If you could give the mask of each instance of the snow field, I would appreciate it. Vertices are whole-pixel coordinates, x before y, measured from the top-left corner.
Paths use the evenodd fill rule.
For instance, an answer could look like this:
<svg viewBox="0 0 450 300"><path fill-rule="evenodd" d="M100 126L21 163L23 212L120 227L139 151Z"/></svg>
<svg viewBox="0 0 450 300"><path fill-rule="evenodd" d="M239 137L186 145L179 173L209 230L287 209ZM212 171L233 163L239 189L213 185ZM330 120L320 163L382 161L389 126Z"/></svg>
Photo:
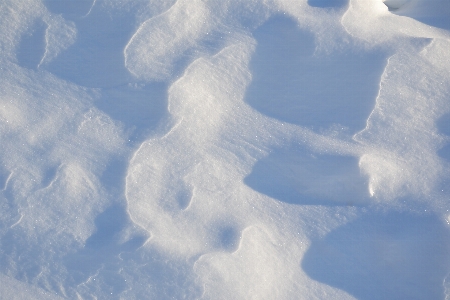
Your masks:
<svg viewBox="0 0 450 300"><path fill-rule="evenodd" d="M0 244L2 297L36 299L63 298L78 299L437 299L448 298L449 248L449 147L449 6L443 1L352 0L348 1L305 0L241 1L64 1L11 1L0 3L0 132L2 144L0 151Z"/></svg>

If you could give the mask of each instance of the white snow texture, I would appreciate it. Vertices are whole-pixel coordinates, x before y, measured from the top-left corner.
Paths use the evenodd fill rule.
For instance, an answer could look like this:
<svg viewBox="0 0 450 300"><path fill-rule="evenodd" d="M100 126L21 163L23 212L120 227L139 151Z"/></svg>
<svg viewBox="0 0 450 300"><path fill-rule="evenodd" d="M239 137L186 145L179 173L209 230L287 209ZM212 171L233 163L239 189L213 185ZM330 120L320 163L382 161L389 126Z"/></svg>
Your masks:
<svg viewBox="0 0 450 300"><path fill-rule="evenodd" d="M10 0L2 0L0 10L0 299L450 299L450 0Z"/></svg>

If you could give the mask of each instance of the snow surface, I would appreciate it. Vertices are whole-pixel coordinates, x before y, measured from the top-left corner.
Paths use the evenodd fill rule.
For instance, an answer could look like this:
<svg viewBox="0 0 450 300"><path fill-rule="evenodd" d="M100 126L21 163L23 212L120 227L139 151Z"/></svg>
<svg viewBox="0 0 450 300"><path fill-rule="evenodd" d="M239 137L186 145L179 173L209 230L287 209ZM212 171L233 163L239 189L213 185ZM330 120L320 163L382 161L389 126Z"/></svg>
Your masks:
<svg viewBox="0 0 450 300"><path fill-rule="evenodd" d="M20 0L0 1L0 299L450 299L450 1L442 0Z"/></svg>

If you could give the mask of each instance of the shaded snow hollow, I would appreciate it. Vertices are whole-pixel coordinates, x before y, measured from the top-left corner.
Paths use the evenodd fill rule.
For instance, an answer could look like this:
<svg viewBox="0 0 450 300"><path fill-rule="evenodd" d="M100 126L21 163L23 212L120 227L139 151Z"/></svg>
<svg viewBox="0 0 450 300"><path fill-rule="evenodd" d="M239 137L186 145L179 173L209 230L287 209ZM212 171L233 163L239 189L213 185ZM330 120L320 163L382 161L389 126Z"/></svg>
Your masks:
<svg viewBox="0 0 450 300"><path fill-rule="evenodd" d="M5 0L0 3L0 282L0 299L450 299L450 2L443 0L166 0Z"/></svg>

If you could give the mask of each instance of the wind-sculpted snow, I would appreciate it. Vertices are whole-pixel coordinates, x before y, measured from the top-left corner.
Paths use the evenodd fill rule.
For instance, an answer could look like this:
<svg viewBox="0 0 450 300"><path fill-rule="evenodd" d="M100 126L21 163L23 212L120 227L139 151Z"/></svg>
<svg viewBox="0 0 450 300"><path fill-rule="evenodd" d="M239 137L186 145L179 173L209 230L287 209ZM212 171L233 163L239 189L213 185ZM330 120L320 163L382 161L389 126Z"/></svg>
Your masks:
<svg viewBox="0 0 450 300"><path fill-rule="evenodd" d="M324 0L144 1L82 0L78 1L34 0L20 1L6 0L0 4L0 223L0 264L1 298L7 299L435 299L447 299L450 294L449 234L450 164L450 61L449 6L445 1L399 0Z"/></svg>

